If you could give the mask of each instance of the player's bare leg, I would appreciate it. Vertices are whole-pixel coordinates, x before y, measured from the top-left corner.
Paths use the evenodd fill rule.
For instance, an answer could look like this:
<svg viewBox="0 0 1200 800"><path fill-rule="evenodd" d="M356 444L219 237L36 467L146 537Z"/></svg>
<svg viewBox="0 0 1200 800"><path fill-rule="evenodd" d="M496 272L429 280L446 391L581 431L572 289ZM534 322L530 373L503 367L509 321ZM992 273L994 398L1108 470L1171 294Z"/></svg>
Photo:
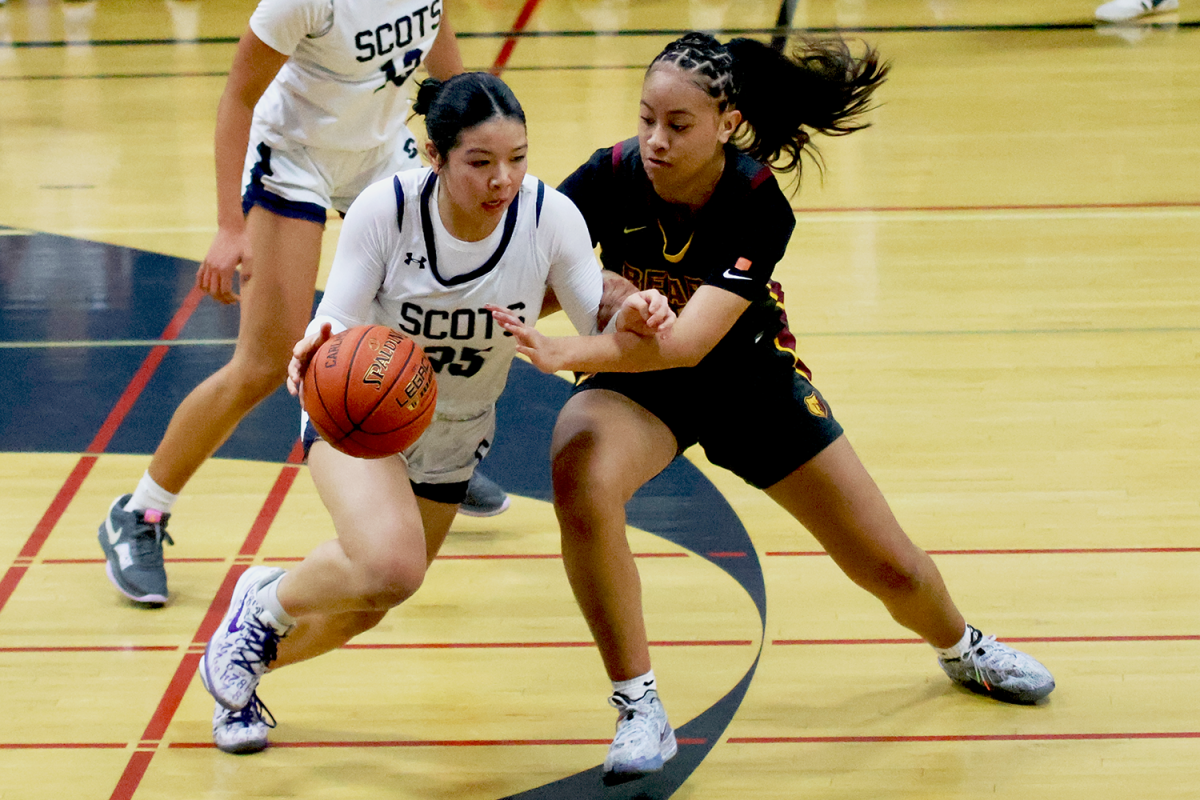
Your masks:
<svg viewBox="0 0 1200 800"><path fill-rule="evenodd" d="M152 459L148 470L154 481L168 491L178 494L197 469L224 443L247 413L283 383L294 343L301 338L311 317L313 295L320 258L323 227L315 222L279 216L256 206L247 217L248 236L253 244L253 263L249 277L242 277L238 341L230 361L191 392L175 411L167 430Z"/></svg>
<svg viewBox="0 0 1200 800"><path fill-rule="evenodd" d="M625 505L640 487L667 466L676 455L677 443L669 429L658 419L622 395L604 390L590 390L572 396L560 414L551 447L555 503L561 529L564 561L573 592L600 651L614 690L609 702L618 710L617 731L602 767L605 782L621 782L658 770L677 753L676 739L659 698L651 665L642 607L640 578L626 535Z"/></svg>
<svg viewBox="0 0 1200 800"><path fill-rule="evenodd" d="M204 685L223 707L237 711L253 701L259 681L267 669L301 661L331 650L378 623L389 609L409 598L421 585L428 565L443 541L456 510L456 505L416 500L413 494L404 462L396 458L373 460L352 458L319 441L310 450L309 463L316 487L333 519L338 539L320 545L292 571L254 566L240 578L223 621L209 642L200 668Z"/></svg>
<svg viewBox="0 0 1200 800"><path fill-rule="evenodd" d="M112 583L125 595L140 602L163 604L168 599L167 577L163 559L163 543L173 543L165 531L173 501L193 474L227 439L245 415L283 382L294 342L301 336L310 316L323 228L314 222L280 217L256 206L246 220L253 251L249 268L243 265L238 342L232 360L198 386L179 405L135 493L116 498L99 530L99 541L106 557L106 570Z"/></svg>
<svg viewBox="0 0 1200 800"><path fill-rule="evenodd" d="M896 621L919 634L937 650L942 668L956 682L1005 702L1033 703L1049 694L1054 688L1053 678L1045 667L1029 656L1000 643L968 626L951 598L940 573L931 558L905 535L883 496L844 435L789 476L765 491L812 533L848 577L880 599Z"/></svg>

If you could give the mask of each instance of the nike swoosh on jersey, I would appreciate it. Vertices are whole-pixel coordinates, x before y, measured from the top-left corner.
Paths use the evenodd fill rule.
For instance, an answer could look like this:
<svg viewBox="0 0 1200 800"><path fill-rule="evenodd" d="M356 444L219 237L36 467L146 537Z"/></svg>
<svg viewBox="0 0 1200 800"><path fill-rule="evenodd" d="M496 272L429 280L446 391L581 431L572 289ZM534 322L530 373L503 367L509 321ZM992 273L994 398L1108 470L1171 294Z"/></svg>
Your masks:
<svg viewBox="0 0 1200 800"><path fill-rule="evenodd" d="M627 234L642 230L648 228L647 224L639 227L628 227L624 228L623 233Z"/></svg>
<svg viewBox="0 0 1200 800"><path fill-rule="evenodd" d="M752 280L751 276L736 272L732 269L728 269L723 273L723 277L730 279L741 280Z"/></svg>

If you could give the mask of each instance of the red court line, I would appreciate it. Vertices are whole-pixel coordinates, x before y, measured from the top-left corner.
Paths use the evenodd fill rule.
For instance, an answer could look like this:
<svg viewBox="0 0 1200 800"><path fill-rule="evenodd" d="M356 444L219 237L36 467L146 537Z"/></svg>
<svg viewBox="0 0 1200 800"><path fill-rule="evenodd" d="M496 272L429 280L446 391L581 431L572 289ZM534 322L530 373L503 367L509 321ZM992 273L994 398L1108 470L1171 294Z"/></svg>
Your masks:
<svg viewBox="0 0 1200 800"><path fill-rule="evenodd" d="M271 748L384 748L417 747L505 747L607 745L611 743L611 739L481 739L477 740L390 740L368 741L323 741L271 742ZM169 747L183 749L202 749L216 747L212 743L200 742L172 742ZM707 740L703 738L687 738L681 737L676 739L679 745L686 746L707 744Z"/></svg>
<svg viewBox="0 0 1200 800"><path fill-rule="evenodd" d="M159 345L154 347L144 360L85 452L96 455L104 451L127 414L134 404L169 350L168 345ZM198 289L193 287L170 322L159 337L160 341L170 341L177 337L205 294Z"/></svg>
<svg viewBox="0 0 1200 800"><path fill-rule="evenodd" d="M517 41L517 36L508 36L503 44L497 56L491 69L491 74L498 76L503 72L515 48ZM511 29L512 34L517 34L524 30L538 5L541 0L526 0Z"/></svg>
<svg viewBox="0 0 1200 800"><path fill-rule="evenodd" d="M1003 549L960 549L926 550L928 555L1034 555L1113 554L1143 553L1148 554L1181 553L1200 553L1200 547L1114 547L1112 548L1025 548ZM827 556L826 551L768 551L763 555L775 557L794 557Z"/></svg>
<svg viewBox="0 0 1200 800"><path fill-rule="evenodd" d="M277 514L299 471L299 466L303 461L304 456L302 443L298 438L286 460L287 465L282 469L262 508L239 552L238 556L251 556L256 554L267 534L271 523Z"/></svg>
<svg viewBox="0 0 1200 800"><path fill-rule="evenodd" d="M55 652L59 653L68 652L143 652L166 651L176 651L181 649L176 645L147 646L125 645L123 646L95 646L25 647L18 646L14 647L0 647L0 653L17 653L28 652L32 653Z"/></svg>
<svg viewBox="0 0 1200 800"><path fill-rule="evenodd" d="M201 652L189 649L177 668L140 740L142 744L157 745L165 734L197 670ZM266 499L239 552L240 556L253 556L257 551L294 480L298 468L292 464L298 463L302 455L300 448L294 447ZM229 569L224 580L192 640L193 646L207 642L223 617L237 580L246 569L244 564L234 564ZM133 753L121 778L109 800L129 800L137 790L155 751L138 749Z"/></svg>
<svg viewBox="0 0 1200 800"><path fill-rule="evenodd" d="M1003 637L1003 642L1038 643L1086 643L1200 641L1200 635L1117 635L1113 636L1081 636ZM772 640L770 644L783 646L796 645L809 645L814 646L831 645L835 646L846 645L880 645L925 644L924 640L917 638L886 638L870 639L786 639Z"/></svg>
<svg viewBox="0 0 1200 800"><path fill-rule="evenodd" d="M1050 741L1138 740L1143 739L1200 739L1200 732L1182 732L1083 733L1047 734L946 735L908 736L840 736L808 737L732 737L726 740L728 744L768 744L791 743L805 744L822 743L913 743L936 742Z"/></svg>
<svg viewBox="0 0 1200 800"><path fill-rule="evenodd" d="M562 556L558 553L527 553L525 554L465 554L449 555L439 554L435 560L561 560ZM690 555L685 552L671 552L667 553L634 553L634 558L686 558ZM264 557L263 562L298 562L304 559L299 556L275 556L271 557Z"/></svg>
<svg viewBox="0 0 1200 800"><path fill-rule="evenodd" d="M1158 201L1135 203L1077 203L1055 204L1012 204L978 205L922 206L826 207L820 208L793 207L793 211L797 213L928 212L981 211L1018 211L1059 210L1150 209L1193 208L1200 207L1200 201Z"/></svg>
<svg viewBox="0 0 1200 800"><path fill-rule="evenodd" d="M572 642L560 641L558 642L460 642L438 643L404 643L350 644L343 645L341 649L385 650L398 649L481 649L566 648L595 647L592 641L576 641ZM750 646L754 643L749 640L682 640L678 641L651 641L648 645L656 647L696 646L716 647L729 646Z"/></svg>
<svg viewBox="0 0 1200 800"><path fill-rule="evenodd" d="M98 432L65 481L20 551L19 558L34 558L37 554L95 464L97 457L106 447L168 350L167 346L159 345L152 349L101 426ZM168 341L177 337L203 296L198 289L193 288L160 336L160 340ZM4 607L27 570L26 565L13 565L0 580L0 611Z"/></svg>
<svg viewBox="0 0 1200 800"><path fill-rule="evenodd" d="M105 559L101 558L80 558L76 559L43 559L40 563L46 565L70 565L93 564L101 564L105 563ZM179 558L164 558L165 563L223 563L229 560L228 558L221 558L217 557L211 558L187 557Z"/></svg>

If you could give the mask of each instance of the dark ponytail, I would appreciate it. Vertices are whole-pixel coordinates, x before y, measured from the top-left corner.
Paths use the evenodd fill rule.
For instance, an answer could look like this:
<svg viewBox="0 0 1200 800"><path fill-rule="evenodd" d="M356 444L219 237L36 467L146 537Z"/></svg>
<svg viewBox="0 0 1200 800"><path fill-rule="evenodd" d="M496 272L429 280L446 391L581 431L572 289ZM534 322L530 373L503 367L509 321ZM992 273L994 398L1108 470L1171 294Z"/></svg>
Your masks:
<svg viewBox="0 0 1200 800"><path fill-rule="evenodd" d="M780 172L800 172L805 151L821 169L822 163L819 151L811 139L813 132L835 137L848 134L870 126L862 117L869 110L873 92L885 80L890 65L880 62L878 52L868 46L862 57L855 57L842 39L804 39L787 55L757 41L738 37L725 45L733 57L734 83L738 90L733 104L742 114L745 127L737 135L738 148Z"/></svg>
<svg viewBox="0 0 1200 800"><path fill-rule="evenodd" d="M462 132L496 117L516 119L523 125L527 122L522 107L510 88L503 81L487 72L469 72L456 75L444 81L430 77L420 83L413 106L413 113L424 116L428 138L444 159L458 143Z"/></svg>
<svg viewBox="0 0 1200 800"><path fill-rule="evenodd" d="M708 34L692 32L671 43L653 60L650 69L663 62L690 74L697 85L714 99L720 112L732 106L741 112L743 120L733 139L736 147L780 173L795 172L798 179L805 152L821 169L821 156L811 137L816 133L834 136L845 135L869 126L861 117L869 109L873 92L885 80L890 65L880 62L878 52L868 46L863 56L854 56L846 42L839 38L804 38L788 55L756 40L737 38L724 45Z"/></svg>

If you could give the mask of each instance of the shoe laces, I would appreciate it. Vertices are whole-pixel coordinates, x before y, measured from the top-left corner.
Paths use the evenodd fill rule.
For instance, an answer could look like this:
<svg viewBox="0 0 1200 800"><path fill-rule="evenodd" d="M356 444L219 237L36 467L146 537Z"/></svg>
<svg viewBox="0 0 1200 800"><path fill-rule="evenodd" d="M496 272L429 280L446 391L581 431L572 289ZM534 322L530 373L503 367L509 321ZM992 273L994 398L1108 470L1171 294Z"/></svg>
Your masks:
<svg viewBox="0 0 1200 800"><path fill-rule="evenodd" d="M609 704L619 712L617 723L617 739L622 740L643 736L657 741L660 733L657 725L654 720L650 702L645 697L638 701L631 701L621 693L614 693L608 700Z"/></svg>
<svg viewBox="0 0 1200 800"><path fill-rule="evenodd" d="M278 644L282 636L276 629L255 615L248 615L244 624L243 644L231 659L232 663L253 674L262 674L277 657Z"/></svg>
<svg viewBox="0 0 1200 800"><path fill-rule="evenodd" d="M139 559L147 556L161 560L163 543L174 545L173 540L166 531L166 524L171 514L157 513L154 517L148 518L145 512L139 511L134 514L136 524L131 544L131 549L135 558Z"/></svg>
<svg viewBox="0 0 1200 800"><path fill-rule="evenodd" d="M996 635L981 636L980 639L972 644L969 654L972 662L978 670L981 665L986 667L997 673L1006 674L1022 671L1020 654L1011 648L996 641Z"/></svg>
<svg viewBox="0 0 1200 800"><path fill-rule="evenodd" d="M240 725L248 727L260 722L272 729L277 726L277 722L269 710L255 692L251 697L250 701L245 707L238 711L228 712L227 721L228 725Z"/></svg>

